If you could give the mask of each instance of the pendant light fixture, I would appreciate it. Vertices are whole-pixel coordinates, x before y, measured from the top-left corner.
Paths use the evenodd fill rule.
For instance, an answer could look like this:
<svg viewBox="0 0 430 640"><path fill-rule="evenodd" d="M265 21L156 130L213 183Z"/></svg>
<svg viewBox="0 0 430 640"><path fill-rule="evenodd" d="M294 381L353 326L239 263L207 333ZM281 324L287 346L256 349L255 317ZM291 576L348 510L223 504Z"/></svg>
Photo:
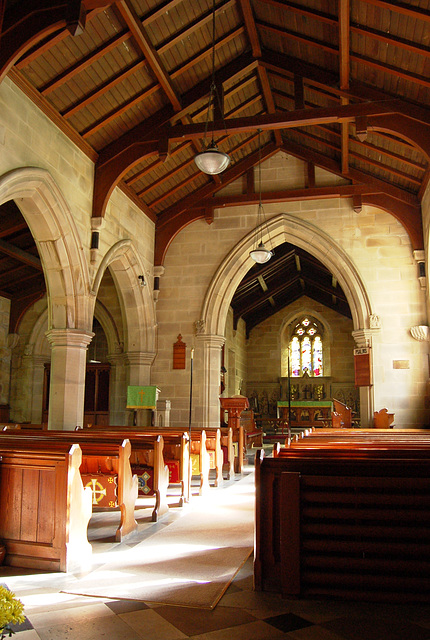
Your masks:
<svg viewBox="0 0 430 640"><path fill-rule="evenodd" d="M263 230L265 222L264 210L262 205L261 186L261 151L260 136L261 130L258 130L259 154L259 162L258 166L259 176L259 201L257 215L257 223L255 235L255 244L254 249L250 251L250 256L256 263L263 264L269 261L272 256L274 255L272 250L268 249L264 244L263 239ZM270 240L270 234L269 236L269 242Z"/></svg>
<svg viewBox="0 0 430 640"><path fill-rule="evenodd" d="M197 154L194 159L196 166L204 173L210 175L215 175L224 171L230 163L230 157L225 153L219 150L214 140L214 133L212 129L212 135L211 142L207 145L206 140L211 106L213 110L213 121L215 117L215 100L217 98L221 113L223 114L220 103L215 81L215 0L213 0L212 32L212 74L207 112L204 137L203 146L203 151Z"/></svg>

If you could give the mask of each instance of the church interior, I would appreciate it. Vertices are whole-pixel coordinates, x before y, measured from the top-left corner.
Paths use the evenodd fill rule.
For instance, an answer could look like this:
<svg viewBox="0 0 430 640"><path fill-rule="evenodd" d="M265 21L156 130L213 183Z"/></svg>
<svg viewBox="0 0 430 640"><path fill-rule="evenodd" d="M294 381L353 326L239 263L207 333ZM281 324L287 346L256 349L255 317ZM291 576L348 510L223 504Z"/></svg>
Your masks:
<svg viewBox="0 0 430 640"><path fill-rule="evenodd" d="M307 462L275 461L273 445L312 430L320 433L313 446L325 450L324 431L336 426L366 431L382 424L402 440L382 444L396 459L390 467L398 485L413 477L425 496L426 431L430 426L429 298L430 150L430 0L193 0L0 0L0 424L5 426L0 465L0 503L11 509L26 484L1 471L18 463L18 451L41 461L40 474L60 458L69 465L68 488L74 491L69 469L79 472L78 455L93 455L105 432L116 429L115 441L103 442L121 480L121 547L135 526L123 504L133 482L117 442L120 433L129 436L134 464L151 461L160 521L150 532L166 529L172 515L163 515L164 464L154 462L171 454L182 484L181 501L188 503L186 483L210 463L212 485L222 482L214 453L203 454L203 432L210 441L223 437L227 484L237 485L250 474L274 487L273 502L293 489L274 468L305 476L312 463L304 442L295 452ZM258 621L287 614L290 622L261 629L237 613L245 628L179 624L175 628L149 621L155 609L144 605L150 635L139 625L108 631L124 639L284 637L327 640L430 638L429 616L424 608L394 613L384 602L384 633L374 612L372 631L330 624L347 611L345 603L312 609L308 600L255 600L273 587L267 567L278 577L281 547L244 565L221 600L223 614L231 607L252 612ZM20 569L32 568L30 556L44 557L47 514L43 525L0 524L0 539L9 540L9 558L17 558L26 544L32 547ZM361 462L363 444L357 443L357 475L374 474L379 493L389 491L376 464ZM76 637L32 626L17 629L22 640ZM199 471L184 477L183 440L189 437L188 459L199 456ZM409 478L398 467L406 454L390 451L400 441L409 452ZM55 567L63 572L73 545L58 551ZM135 454L138 430L144 430L152 445ZM115 623L133 609L114 605ZM7 584L12 575L7 559L0 581ZM253 471L254 456L263 449L267 457ZM31 589L24 579L19 591L31 601ZM351 474L338 460L334 474ZM263 520L256 539L269 535ZM420 518L430 518L420 501ZM426 536L423 527L407 534ZM78 446L72 456L65 442ZM349 617L361 616L360 604ZM276 522L276 507L267 517Z"/></svg>

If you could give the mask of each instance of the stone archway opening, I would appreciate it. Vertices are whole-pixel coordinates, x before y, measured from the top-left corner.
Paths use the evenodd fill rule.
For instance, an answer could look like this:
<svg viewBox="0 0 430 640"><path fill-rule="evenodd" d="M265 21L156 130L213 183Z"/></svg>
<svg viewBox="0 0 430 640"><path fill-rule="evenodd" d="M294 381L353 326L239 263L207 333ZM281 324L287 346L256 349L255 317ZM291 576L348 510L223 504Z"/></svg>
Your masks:
<svg viewBox="0 0 430 640"><path fill-rule="evenodd" d="M263 241L267 242L269 238L274 248L284 243L289 243L305 249L324 265L338 281L346 297L351 313L353 331L357 332L368 329L372 312L371 303L360 275L348 255L326 234L309 223L287 214L282 214L269 220L263 233ZM202 307L200 343L205 348L217 337L222 338L224 335L228 311L235 292L239 284L253 264L249 255L255 233L251 233L236 245L220 266L209 287ZM218 388L214 381L214 375L205 374L202 391L203 413L208 424L213 425L217 422ZM370 411L370 399L365 397L361 403L367 416Z"/></svg>

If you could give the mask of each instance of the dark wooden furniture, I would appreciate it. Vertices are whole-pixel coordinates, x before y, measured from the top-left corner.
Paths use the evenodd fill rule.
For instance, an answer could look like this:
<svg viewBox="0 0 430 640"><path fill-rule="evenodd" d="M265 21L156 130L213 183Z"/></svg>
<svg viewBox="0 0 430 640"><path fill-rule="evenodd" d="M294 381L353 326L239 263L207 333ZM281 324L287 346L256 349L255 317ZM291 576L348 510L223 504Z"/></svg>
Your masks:
<svg viewBox="0 0 430 640"><path fill-rule="evenodd" d="M317 401L312 400L304 401L290 401L278 401L278 409L279 417L289 422L289 412L291 406L291 416L290 427L302 427L306 428L313 427L325 427L331 425L331 414L333 410L333 406L332 402L327 400Z"/></svg>
<svg viewBox="0 0 430 640"><path fill-rule="evenodd" d="M244 396L239 395L237 396L220 398L220 403L222 411L227 411L228 415L228 426L232 428L233 436L233 442L237 443L236 447L237 451L237 454L235 458L235 473L243 473L245 442L244 429L240 421L240 417L243 411L249 408L249 400Z"/></svg>
<svg viewBox="0 0 430 640"><path fill-rule="evenodd" d="M256 517L255 586L257 590L281 592L284 597L333 597L396 602L430 601L430 439L425 434L415 441L412 433L402 441L377 440L343 441L340 433L336 444L328 435L325 444L316 429L314 438L303 438L289 447L280 448L278 457L264 459L262 451L256 458Z"/></svg>
<svg viewBox="0 0 430 640"><path fill-rule="evenodd" d="M5 564L18 567L64 572L79 569L87 569L91 560L92 549L87 538L87 527L92 514L91 490L83 487L79 469L82 459L82 452L78 444L33 442L29 439L25 442L8 443L0 441L0 508L2 516L0 520L0 536L6 547Z"/></svg>

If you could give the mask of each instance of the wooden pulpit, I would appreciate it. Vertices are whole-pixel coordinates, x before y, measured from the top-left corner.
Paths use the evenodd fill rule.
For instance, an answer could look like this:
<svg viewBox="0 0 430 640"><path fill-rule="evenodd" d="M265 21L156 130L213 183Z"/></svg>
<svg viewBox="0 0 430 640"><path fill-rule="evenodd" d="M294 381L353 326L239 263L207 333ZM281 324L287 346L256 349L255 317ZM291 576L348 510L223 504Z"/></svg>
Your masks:
<svg viewBox="0 0 430 640"><path fill-rule="evenodd" d="M243 427L240 423L240 415L244 410L249 408L249 402L247 397L239 395L231 397L221 397L220 400L222 410L226 410L228 413L228 426L232 428L233 432L233 440L238 443L238 454L235 460L235 473L243 473L243 464L244 460L243 456L244 450L244 434Z"/></svg>

